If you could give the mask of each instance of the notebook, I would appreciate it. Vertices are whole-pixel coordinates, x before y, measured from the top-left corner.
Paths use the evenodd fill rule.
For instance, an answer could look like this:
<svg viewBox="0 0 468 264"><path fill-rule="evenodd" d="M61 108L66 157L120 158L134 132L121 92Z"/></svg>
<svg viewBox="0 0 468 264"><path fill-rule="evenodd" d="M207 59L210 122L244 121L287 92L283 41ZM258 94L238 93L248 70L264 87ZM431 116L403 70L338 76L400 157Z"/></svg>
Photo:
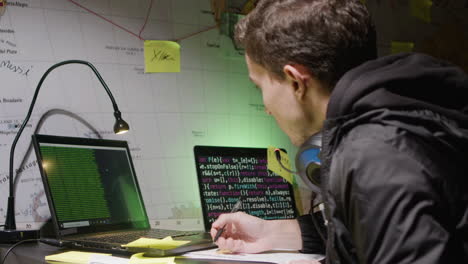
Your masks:
<svg viewBox="0 0 468 264"><path fill-rule="evenodd" d="M128 145L126 141L40 135L33 135L33 141L50 210L55 237L71 248L110 253L124 254L144 251L151 256L179 255L190 251L215 247L208 233L201 231L190 232L173 230L151 229L138 183ZM121 246L142 237L155 238L164 238L169 235L175 240L188 240L192 243L176 248L163 250L159 249L126 248Z"/></svg>
<svg viewBox="0 0 468 264"><path fill-rule="evenodd" d="M297 217L296 205L293 186L280 176L267 169L267 148L211 146L194 146L194 152L197 175L205 226L207 231L220 214L230 212L238 200L242 201L240 211L265 219L293 219Z"/></svg>

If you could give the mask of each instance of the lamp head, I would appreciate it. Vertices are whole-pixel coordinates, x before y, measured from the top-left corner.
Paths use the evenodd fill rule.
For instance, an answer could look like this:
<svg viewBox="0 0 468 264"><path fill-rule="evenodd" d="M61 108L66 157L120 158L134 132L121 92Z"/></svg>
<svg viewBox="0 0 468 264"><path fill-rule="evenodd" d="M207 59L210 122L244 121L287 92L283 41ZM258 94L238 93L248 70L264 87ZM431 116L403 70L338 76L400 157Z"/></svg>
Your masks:
<svg viewBox="0 0 468 264"><path fill-rule="evenodd" d="M117 134L123 134L129 131L129 127L128 123L121 118L121 114L120 111L115 111L114 114L116 121L114 125L114 133Z"/></svg>
<svg viewBox="0 0 468 264"><path fill-rule="evenodd" d="M129 131L129 127L128 123L124 121L124 120L120 118L121 119L116 119L116 121L114 125L114 133L117 134L123 134Z"/></svg>

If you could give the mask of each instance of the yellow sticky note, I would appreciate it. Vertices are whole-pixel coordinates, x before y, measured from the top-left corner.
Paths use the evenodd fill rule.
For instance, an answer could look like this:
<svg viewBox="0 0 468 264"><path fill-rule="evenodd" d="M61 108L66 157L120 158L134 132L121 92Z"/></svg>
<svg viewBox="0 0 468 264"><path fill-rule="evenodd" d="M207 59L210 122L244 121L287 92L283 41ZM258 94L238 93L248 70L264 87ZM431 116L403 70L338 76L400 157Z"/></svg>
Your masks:
<svg viewBox="0 0 468 264"><path fill-rule="evenodd" d="M256 1L254 0L249 0L243 5L241 13L243 14L247 14L252 11L255 7Z"/></svg>
<svg viewBox="0 0 468 264"><path fill-rule="evenodd" d="M133 255L132 255L130 259L130 264L175 264L175 257L165 257L161 258L147 257L143 257L144 253L138 253Z"/></svg>
<svg viewBox="0 0 468 264"><path fill-rule="evenodd" d="M422 20L427 23L431 23L431 13L432 1L430 0L410 0L410 9L411 15Z"/></svg>
<svg viewBox="0 0 468 264"><path fill-rule="evenodd" d="M410 42L402 42L392 41L391 44L391 54L399 53L404 52L412 52L414 47L414 43Z"/></svg>
<svg viewBox="0 0 468 264"><path fill-rule="evenodd" d="M92 255L102 255L109 256L112 254L108 254L89 252L69 251L67 252L62 253L46 256L45 259L46 261L51 262L69 263L80 264L88 264Z"/></svg>
<svg viewBox="0 0 468 264"><path fill-rule="evenodd" d="M154 248L161 249L163 250L176 248L182 245L189 243L191 241L174 240L169 236L163 239L141 238L138 239L125 245L121 245L124 247L131 247L150 248Z"/></svg>
<svg viewBox="0 0 468 264"><path fill-rule="evenodd" d="M144 43L145 73L163 72L180 72L180 46L177 42L169 41L147 40Z"/></svg>
<svg viewBox="0 0 468 264"><path fill-rule="evenodd" d="M267 148L267 168L273 172L281 176L282 177L291 184L293 184L293 175L282 167L279 163L276 157L276 156L275 152L276 148L271 146ZM280 151L280 157L281 163L283 166L289 170L291 170L290 162L287 153Z"/></svg>

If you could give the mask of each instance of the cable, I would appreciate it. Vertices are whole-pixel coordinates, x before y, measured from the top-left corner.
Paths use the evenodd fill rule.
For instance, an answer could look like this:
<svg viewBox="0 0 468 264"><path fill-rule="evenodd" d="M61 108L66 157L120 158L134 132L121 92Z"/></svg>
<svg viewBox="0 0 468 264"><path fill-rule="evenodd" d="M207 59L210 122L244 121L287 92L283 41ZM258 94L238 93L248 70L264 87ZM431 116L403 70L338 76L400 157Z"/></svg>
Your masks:
<svg viewBox="0 0 468 264"><path fill-rule="evenodd" d="M298 174L298 172L294 171L291 170L287 168L282 164L281 157L280 149L277 148L273 151L275 152L275 156L280 166L285 170L290 173L294 174Z"/></svg>
<svg viewBox="0 0 468 264"><path fill-rule="evenodd" d="M111 20L84 6L80 4L73 0L67 0L71 3L98 17L117 27L130 34L144 41L145 39L142 38L141 35L147 23L153 3L153 0L151 0L150 4L145 21L138 35L135 33L124 27L119 25ZM214 25L214 26L209 27L179 38L174 39L175 42L179 42L186 39L190 38L196 35L200 34L218 27L218 25Z"/></svg>
<svg viewBox="0 0 468 264"><path fill-rule="evenodd" d="M309 214L310 214L313 224L315 227L317 231L317 232L324 243L325 245L326 243L326 239L324 234L323 234L321 229L317 221L313 208L312 208ZM317 212L320 212L324 209L322 209Z"/></svg>
<svg viewBox="0 0 468 264"><path fill-rule="evenodd" d="M10 247L6 252L0 264L4 264L8 255L14 248L23 243L28 242L35 242L35 241L53 246L58 247L62 247L67 246L72 244L72 242L49 238L42 238L40 239L29 239L21 241L18 242Z"/></svg>
<svg viewBox="0 0 468 264"><path fill-rule="evenodd" d="M101 15L87 8L73 0L67 0L70 2L79 7L96 16L108 22L117 27L134 36L140 39L141 39L140 36L121 26Z"/></svg>
<svg viewBox="0 0 468 264"><path fill-rule="evenodd" d="M147 23L148 19L149 18L153 3L153 0L151 0L150 3L147 13L144 23L141 29L140 30L138 37L140 38L140 40L144 40L145 39L141 38L141 35Z"/></svg>
<svg viewBox="0 0 468 264"><path fill-rule="evenodd" d="M69 246L73 244L73 242L69 241L59 240L61 239L47 238L43 238L39 240L39 242L53 246L58 247L62 247Z"/></svg>
<svg viewBox="0 0 468 264"><path fill-rule="evenodd" d="M175 42L179 42L186 39L190 38L194 36L205 32L216 28L219 26L215 25L210 27L209 27L205 29L203 29L199 31L192 33L186 36L174 39Z"/></svg>
<svg viewBox="0 0 468 264"><path fill-rule="evenodd" d="M6 252L1 262L0 263L0 264L4 264L6 260L7 257L12 250L19 245L20 245L27 242L36 242L40 240L38 239L25 239L27 240L23 240L16 243L11 246Z"/></svg>

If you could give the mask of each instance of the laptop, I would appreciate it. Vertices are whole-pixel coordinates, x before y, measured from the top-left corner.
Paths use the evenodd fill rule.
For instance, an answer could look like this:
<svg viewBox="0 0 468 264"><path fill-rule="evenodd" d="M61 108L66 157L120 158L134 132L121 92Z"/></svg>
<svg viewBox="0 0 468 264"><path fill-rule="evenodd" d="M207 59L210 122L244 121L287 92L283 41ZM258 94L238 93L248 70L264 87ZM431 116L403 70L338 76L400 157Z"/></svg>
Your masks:
<svg viewBox="0 0 468 264"><path fill-rule="evenodd" d="M280 176L267 169L268 157L266 148L212 146L200 146L194 146L194 154L205 227L207 231L220 214L230 212L238 200L242 200L240 210L251 215L264 219L293 219L297 217L297 211L293 186Z"/></svg>
<svg viewBox="0 0 468 264"><path fill-rule="evenodd" d="M40 170L51 214L55 238L68 247L77 249L119 254L132 254L136 252L146 252L145 255L154 256L160 256L179 255L191 251L212 248L216 247L207 231L198 231L191 232L174 230L152 229L147 215L127 142L125 141L41 135L36 134L32 136ZM170 235L174 240L190 240L189 244L173 249L126 248L121 246L142 237L153 238L163 238Z"/></svg>

